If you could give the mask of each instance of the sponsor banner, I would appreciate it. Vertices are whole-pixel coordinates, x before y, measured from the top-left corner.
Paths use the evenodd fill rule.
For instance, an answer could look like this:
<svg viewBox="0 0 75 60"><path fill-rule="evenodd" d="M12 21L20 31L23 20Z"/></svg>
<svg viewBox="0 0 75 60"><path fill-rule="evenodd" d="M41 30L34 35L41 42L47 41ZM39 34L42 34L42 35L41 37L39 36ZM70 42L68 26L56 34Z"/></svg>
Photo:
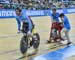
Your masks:
<svg viewBox="0 0 75 60"><path fill-rule="evenodd" d="M50 10L25 10L23 9L22 11L24 15L27 15L35 17L36 16L46 16L51 15L52 11ZM16 15L14 10L8 9L2 9L4 10L0 10L0 18L14 18ZM60 13L68 14L75 13L75 8L71 8L67 9L65 8L63 9L58 9L57 12Z"/></svg>

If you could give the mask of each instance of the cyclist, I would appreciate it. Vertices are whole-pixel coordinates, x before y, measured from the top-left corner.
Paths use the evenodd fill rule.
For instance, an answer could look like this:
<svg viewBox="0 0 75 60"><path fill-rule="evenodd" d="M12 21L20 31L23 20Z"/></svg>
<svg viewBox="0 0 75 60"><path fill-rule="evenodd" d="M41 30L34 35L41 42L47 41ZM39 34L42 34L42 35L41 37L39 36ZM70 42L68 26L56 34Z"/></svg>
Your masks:
<svg viewBox="0 0 75 60"><path fill-rule="evenodd" d="M56 12L56 8L53 8L52 10L51 19L52 23L50 36L48 41L47 39L47 43L50 43L51 42L50 38L51 40L51 35L53 34L51 34L53 29L55 29L55 31L54 35L56 35L57 35L57 30L59 31L58 35L59 34L58 37L61 38L60 36L60 32L61 28L59 26L59 13ZM54 39L56 39L55 37ZM55 34L55 33L56 33L56 34Z"/></svg>
<svg viewBox="0 0 75 60"><path fill-rule="evenodd" d="M18 33L19 33L21 29L21 24L22 26L21 22L23 22L22 30L23 28L24 30L24 25L25 27L24 23L25 24L24 22L28 22L29 27L28 27L30 34L32 32L33 24L30 18L31 17L26 16L28 15L23 15L22 10L20 8L16 8L15 10L16 14L16 19L18 26Z"/></svg>
<svg viewBox="0 0 75 60"><path fill-rule="evenodd" d="M18 33L20 33L21 27L21 22L23 22L22 27L22 32L25 33L27 29L28 33L28 36L32 36L32 30L34 26L32 25L34 25L32 20L31 20L30 16L25 15L23 14L21 9L20 8L16 8L15 11L16 15L16 19L18 26ZM37 49L35 49L34 52L37 52Z"/></svg>

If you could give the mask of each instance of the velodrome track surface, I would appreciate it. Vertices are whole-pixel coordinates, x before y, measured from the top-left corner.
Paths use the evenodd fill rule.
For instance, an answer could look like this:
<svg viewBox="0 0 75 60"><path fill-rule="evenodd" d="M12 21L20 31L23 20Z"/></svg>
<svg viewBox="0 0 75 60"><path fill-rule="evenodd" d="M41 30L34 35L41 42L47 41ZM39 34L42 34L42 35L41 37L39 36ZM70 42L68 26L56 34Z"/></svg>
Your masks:
<svg viewBox="0 0 75 60"><path fill-rule="evenodd" d="M22 34L17 34L17 24L15 18L7 18L9 19L3 18L5 19L0 19L0 60L14 60L22 56L22 55L19 50L20 44L20 40L22 36ZM49 36L49 32L51 24L51 21L49 16L46 16L42 17L32 17L32 19L35 24L35 29L38 33L39 32L41 40L41 41L38 53L34 56L28 57L21 60L28 60L32 57L33 57L47 53L54 50L59 49L59 48L47 50L46 49L52 46L52 44L46 45L45 42L46 44L46 40L48 40ZM67 14L68 17L72 27L70 33L70 37L71 41L75 42L75 20L74 22L75 18L75 14ZM75 59L75 55L74 57L69 57L64 59L73 60Z"/></svg>

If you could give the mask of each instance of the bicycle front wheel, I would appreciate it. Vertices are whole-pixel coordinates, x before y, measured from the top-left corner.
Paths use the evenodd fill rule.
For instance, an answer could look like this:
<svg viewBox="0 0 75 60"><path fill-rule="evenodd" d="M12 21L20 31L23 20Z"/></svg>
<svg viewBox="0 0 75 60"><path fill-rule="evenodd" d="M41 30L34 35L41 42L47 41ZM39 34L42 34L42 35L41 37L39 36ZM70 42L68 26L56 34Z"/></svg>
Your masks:
<svg viewBox="0 0 75 60"><path fill-rule="evenodd" d="M20 43L20 50L22 54L25 54L27 52L28 46L28 39L27 38L23 36Z"/></svg>

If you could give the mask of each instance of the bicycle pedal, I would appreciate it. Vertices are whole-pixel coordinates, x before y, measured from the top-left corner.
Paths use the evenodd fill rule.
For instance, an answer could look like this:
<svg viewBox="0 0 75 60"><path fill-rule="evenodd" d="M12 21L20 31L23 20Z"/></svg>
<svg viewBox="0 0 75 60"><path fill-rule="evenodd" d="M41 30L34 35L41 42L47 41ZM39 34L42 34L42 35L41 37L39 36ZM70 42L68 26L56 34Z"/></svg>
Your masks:
<svg viewBox="0 0 75 60"><path fill-rule="evenodd" d="M29 49L31 46L28 46Z"/></svg>

